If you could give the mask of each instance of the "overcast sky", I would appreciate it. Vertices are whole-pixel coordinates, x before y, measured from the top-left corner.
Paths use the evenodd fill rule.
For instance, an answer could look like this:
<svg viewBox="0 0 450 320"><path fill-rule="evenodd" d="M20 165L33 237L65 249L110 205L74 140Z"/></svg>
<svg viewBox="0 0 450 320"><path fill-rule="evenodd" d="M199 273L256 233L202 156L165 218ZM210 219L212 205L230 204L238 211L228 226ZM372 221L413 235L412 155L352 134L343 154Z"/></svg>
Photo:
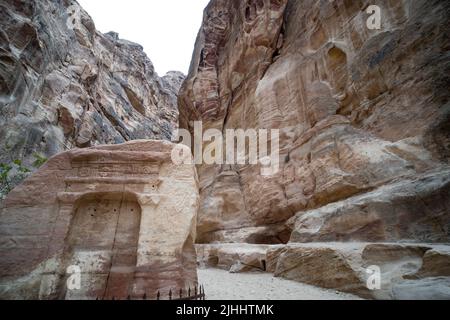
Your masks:
<svg viewBox="0 0 450 320"><path fill-rule="evenodd" d="M203 10L210 0L77 0L81 5L92 17L98 30L104 33L114 31L119 33L120 38L132 41L141 44L154 65L158 75L162 76L168 71L177 70L187 74L193 51L195 40L202 21Z"/></svg>

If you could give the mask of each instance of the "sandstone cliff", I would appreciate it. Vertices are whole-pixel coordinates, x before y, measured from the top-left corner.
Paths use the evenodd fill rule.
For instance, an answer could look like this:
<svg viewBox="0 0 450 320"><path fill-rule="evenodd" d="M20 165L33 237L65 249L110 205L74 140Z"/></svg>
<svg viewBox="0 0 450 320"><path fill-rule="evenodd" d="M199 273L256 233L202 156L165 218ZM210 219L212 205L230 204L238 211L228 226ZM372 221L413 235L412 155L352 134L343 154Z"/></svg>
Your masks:
<svg viewBox="0 0 450 320"><path fill-rule="evenodd" d="M261 175L259 166L243 165L198 165L201 199L198 224L198 253L200 265L223 268L231 272L268 271L278 276L323 287L354 293L366 298L393 299L450 299L449 249L450 233L450 174L449 33L450 2L446 1L390 1L250 0L242 1L212 0L206 9L203 24L199 33L189 74L181 89L179 100L181 127L193 131L193 121L202 121L204 129L280 129L280 169L277 174L267 177ZM369 28L366 22L371 16L366 10L371 4L381 8L381 29ZM368 286L377 271L380 277L380 287Z"/></svg>
<svg viewBox="0 0 450 320"><path fill-rule="evenodd" d="M281 171L272 177L261 177L258 166L202 165L198 167L202 202L199 214L199 242L285 243L290 239L296 242L325 241L393 241L400 240L441 242L449 241L449 113L449 5L448 1L376 1L381 10L381 30L371 30L365 25L370 16L366 10L374 1L258 0L235 1L213 0L206 9L203 25L199 33L189 74L180 93L180 126L192 130L192 121L202 120L204 129L280 129Z"/></svg>
<svg viewBox="0 0 450 320"><path fill-rule="evenodd" d="M161 78L156 73L153 66L140 45L122 39L115 33L102 34L96 31L94 22L74 0L60 1L0 0L0 162L8 164L17 159L22 160L27 167L34 161L33 153L48 157L76 147L86 147L102 144L115 144L137 139L170 139L178 124L177 94L184 77L181 73L172 72Z"/></svg>

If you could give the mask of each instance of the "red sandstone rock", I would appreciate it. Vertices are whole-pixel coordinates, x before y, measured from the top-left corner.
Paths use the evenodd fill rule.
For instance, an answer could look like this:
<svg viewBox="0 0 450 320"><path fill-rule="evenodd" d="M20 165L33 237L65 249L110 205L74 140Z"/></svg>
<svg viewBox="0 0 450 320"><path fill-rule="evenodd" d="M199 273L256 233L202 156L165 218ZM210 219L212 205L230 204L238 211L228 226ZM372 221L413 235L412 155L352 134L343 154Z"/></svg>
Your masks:
<svg viewBox="0 0 450 320"><path fill-rule="evenodd" d="M137 141L121 145L79 149L57 155L21 185L11 192L2 205L0 215L0 297L4 299L109 299L142 298L145 293L150 298L155 298L158 290L162 292L195 285L197 279L194 243L196 236L196 217L198 206L198 190L195 169L192 165L175 166L171 160L172 143L158 141ZM67 268L73 265L81 269L81 290L71 290L67 288Z"/></svg>
<svg viewBox="0 0 450 320"><path fill-rule="evenodd" d="M365 11L371 1L290 1L286 0L242 1L214 0L207 7L203 24L199 33L189 74L180 92L180 126L192 130L192 121L202 120L204 129L280 129L281 171L272 177L261 177L259 166L219 165L198 165L201 201L199 216L199 241L205 243L217 241L230 242L279 243L287 231L281 227L272 230L290 218L373 190L394 182L409 181L429 172L436 172L427 185L439 185L439 172L447 172L449 163L449 118L447 76L449 69L446 57L449 45L444 30L448 32L448 3L441 1L378 2L382 12L382 30L369 30L365 23L369 16ZM364 214L361 235L370 240L415 240L448 241L449 208L442 210L439 201L427 201L427 211L439 216L437 225L439 236L431 229L387 235L379 234L380 222L385 224L382 228L400 228L404 230L420 228L414 203L420 202L420 192L411 197L397 221L386 219L370 225L370 214ZM448 198L448 187L441 185L442 189L433 189L435 193ZM339 226L343 234L354 232L352 224ZM402 203L401 193L390 199L391 203ZM327 236L326 241L340 240L340 235ZM264 228L271 231L269 238L264 236ZM402 225L395 227L400 218Z"/></svg>
<svg viewBox="0 0 450 320"><path fill-rule="evenodd" d="M206 9L204 21L199 33L189 74L180 91L180 127L193 131L193 121L202 120L204 129L280 129L280 172L270 177L261 177L259 165L198 165L200 188L200 208L198 222L198 238L206 260L210 264L224 256L227 267L242 260L251 249L244 243L277 244L290 241L287 247L269 249L266 255L267 270L286 278L324 287L356 293L364 297L388 299L428 299L449 297L446 249L438 250L418 243L432 243L433 248L450 241L449 180L450 158L448 64L449 3L444 1L378 1L382 21L380 30L368 29L366 8L374 3L367 0L356 1L282 0L240 1L212 0ZM368 262L382 268L382 290L370 291L366 284ZM395 242L413 243L401 246Z"/></svg>
<svg viewBox="0 0 450 320"><path fill-rule="evenodd" d="M93 20L75 1L29 0L7 1L0 2L0 107L2 111L0 118L0 163L8 163L15 159L21 159L30 168L35 152L48 157L76 147L86 147L104 144L115 144L138 139L161 139L170 140L178 124L177 94L185 76L178 72L171 72L163 77L158 76L151 62L140 45L121 39L117 33L102 34L96 30ZM0 184L0 198L3 191Z"/></svg>

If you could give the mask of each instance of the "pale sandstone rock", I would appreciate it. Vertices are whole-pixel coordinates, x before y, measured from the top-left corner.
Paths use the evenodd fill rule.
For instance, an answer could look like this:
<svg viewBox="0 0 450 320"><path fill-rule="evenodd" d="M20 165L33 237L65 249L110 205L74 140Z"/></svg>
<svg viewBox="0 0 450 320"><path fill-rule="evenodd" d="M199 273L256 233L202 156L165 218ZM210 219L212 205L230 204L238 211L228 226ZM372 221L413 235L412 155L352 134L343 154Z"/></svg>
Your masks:
<svg viewBox="0 0 450 320"><path fill-rule="evenodd" d="M277 277L293 280L316 286L354 294L367 299L448 299L449 295L448 281L449 277L449 271L450 245L424 244L368 243L361 242L342 243L320 243L277 245L262 245L221 243L196 245L198 262L201 268L217 268L226 270L232 273L243 272L267 272L272 273ZM380 289L371 290L368 286L369 274L367 270L375 266L380 268Z"/></svg>
<svg viewBox="0 0 450 320"><path fill-rule="evenodd" d="M171 289L193 287L197 280L194 242L196 237L196 216L198 208L198 186L195 169L192 165L174 165L171 160L172 143L167 142L142 140L114 146L103 146L87 149L76 149L53 157L42 168L9 194L0 209L0 298L7 299L90 299L100 298L111 299L142 298L144 294L154 299L158 290L165 294ZM67 267L72 265L81 268L81 290L66 289Z"/></svg>
<svg viewBox="0 0 450 320"><path fill-rule="evenodd" d="M279 246L271 247L267 250L266 254L267 268L267 272L269 272L275 274L277 267L278 262L281 255L282 254L286 251L286 246L280 245Z"/></svg>
<svg viewBox="0 0 450 320"><path fill-rule="evenodd" d="M393 297L398 300L450 300L450 277L437 277L435 278L431 277L423 279L412 281L407 281L397 284L393 286Z"/></svg>
<svg viewBox="0 0 450 320"><path fill-rule="evenodd" d="M233 273L244 272L262 272L267 271L267 251L274 246L260 245L238 244L214 244L202 245L196 244L198 263L200 267L209 267L223 269Z"/></svg>
<svg viewBox="0 0 450 320"><path fill-rule="evenodd" d="M292 231L290 227L284 223L277 223L277 224L255 227L247 227L235 229L221 230L208 233L203 235L203 237L197 242L202 243L209 243L211 242L216 243L220 242L233 243L241 243L241 242L253 244L282 244L288 242Z"/></svg>
<svg viewBox="0 0 450 320"><path fill-rule="evenodd" d="M87 147L102 144L115 144L138 139L161 139L170 140L174 131L178 126L177 94L184 77L181 73L173 72L161 78L154 70L153 65L139 45L120 39L117 33L102 34L95 30L94 22L75 0L57 1L46 0L38 1L23 0L17 1L1 0L0 8L0 162L10 163L14 159L21 159L30 168L35 152L48 157L75 147Z"/></svg>
<svg viewBox="0 0 450 320"><path fill-rule="evenodd" d="M226 267L241 261L240 253L249 251L248 246L238 243L273 244L285 243L292 230L289 245L266 250L266 269L286 278L359 294L364 297L385 299L422 298L448 298L448 274L446 249L437 249L438 244L450 242L449 180L450 158L448 64L449 3L445 1L377 1L382 17L381 30L370 30L366 27L368 0L351 1L287 0L234 1L212 0L206 9L204 21L198 36L189 74L179 93L180 126L193 131L193 121L202 120L204 129L280 129L280 172L270 177L261 177L259 165L199 165L200 199L198 230L200 243L215 243L205 259L215 262L228 245L219 243L233 242L233 254L225 255ZM368 291L366 267L379 264L383 274L382 291ZM378 244L369 242L404 242L409 244Z"/></svg>
<svg viewBox="0 0 450 320"><path fill-rule="evenodd" d="M448 247L439 247L431 250L427 250L423 258L423 263L421 269L416 273L410 276L411 279L418 279L426 277L438 277L442 276L446 277L450 277L450 252Z"/></svg>
<svg viewBox="0 0 450 320"><path fill-rule="evenodd" d="M297 213L320 208L404 179L405 183L427 172L446 172L449 164L449 136L448 47L448 17L449 3L445 1L378 1L382 14L382 30L369 30L366 26L368 0L354 1L283 0L239 1L213 0L206 9L204 21L199 33L189 74L180 92L180 126L192 130L192 121L202 120L204 129L281 129L281 171L270 178L260 176L260 166L198 165L201 200L199 216L199 241L205 243L217 241L226 242L279 243L286 232L282 227L276 231L270 226L279 225ZM433 228L416 232L381 234L379 223L370 224L371 215L361 214L361 224L368 228L360 231L365 241L376 241L405 239L415 241L448 241L448 209L436 202L427 204L427 212L434 216L443 209ZM405 215L403 229L416 228L414 204L420 202L420 194L400 216ZM383 218L382 230L397 229L398 216L391 221ZM265 227L272 231L271 237L264 237L260 230ZM445 198L449 189L434 190ZM349 230L342 230L344 237L354 231L349 223ZM331 235L326 241L340 240L339 235ZM395 204L404 201L400 198L389 200Z"/></svg>
<svg viewBox="0 0 450 320"><path fill-rule="evenodd" d="M450 205L450 171L443 170L416 177L412 179L402 179L398 182L385 185L375 190L337 202L309 211L300 212L288 222L293 230L290 241L295 242L354 241L393 241L404 239L410 242L448 242L450 231L450 213L448 209Z"/></svg>
<svg viewBox="0 0 450 320"><path fill-rule="evenodd" d="M279 256L275 274L285 278L323 287L356 294L364 298L385 299L423 299L427 297L435 299L448 299L449 295L448 284L448 265L444 263L449 257L448 252L449 246L439 245L382 243L376 244L355 242L353 243L327 243L291 244L286 247ZM381 272L381 289L369 290L367 283L370 275L366 270L373 266L379 267ZM431 269L430 273L424 273L424 269ZM433 255L436 250L441 255Z"/></svg>
<svg viewBox="0 0 450 320"><path fill-rule="evenodd" d="M275 276L281 276L284 278L322 287L356 294L366 298L370 297L369 291L359 277L347 260L344 255L334 248L324 247L287 247L284 252L280 255L275 272Z"/></svg>

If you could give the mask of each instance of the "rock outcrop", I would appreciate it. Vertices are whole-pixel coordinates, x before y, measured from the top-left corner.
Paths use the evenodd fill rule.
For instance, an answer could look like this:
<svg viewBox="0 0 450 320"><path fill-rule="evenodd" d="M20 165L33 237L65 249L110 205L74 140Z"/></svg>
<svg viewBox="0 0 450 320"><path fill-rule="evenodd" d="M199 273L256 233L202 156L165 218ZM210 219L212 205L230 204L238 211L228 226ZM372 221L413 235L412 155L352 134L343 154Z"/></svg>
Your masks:
<svg viewBox="0 0 450 320"><path fill-rule="evenodd" d="M303 243L313 249L289 249L270 267L277 275L326 287L355 292L365 297L399 298L416 297L448 297L448 291L438 289L448 284L448 275L442 269L419 281L400 274L398 283L378 293L369 292L360 273L365 265L361 259L351 264L336 242L358 246L359 253L376 243L406 242L412 245L450 243L449 180L450 176L449 75L449 2L437 0L390 1L250 0L242 1L212 0L206 9L203 24L198 36L189 74L180 91L180 126L194 132L193 121L202 121L204 130L211 129L280 129L280 170L271 176L261 176L259 165L198 165L201 199L198 224L198 240L200 244L217 243L237 243L237 252L243 243L298 246ZM381 28L372 28L368 23L374 12L366 9L375 4L380 10ZM313 243L330 242L317 249ZM419 260L426 265L422 249ZM240 261L242 255L235 253L235 261ZM405 254L400 250L398 261ZM333 274L338 268L343 274Z"/></svg>
<svg viewBox="0 0 450 320"><path fill-rule="evenodd" d="M0 0L0 149L0 163L22 159L25 165L32 163L33 154L52 155L68 149L85 147L57 155L7 197L0 207L0 298L80 299L137 297L196 283L194 241L198 242L199 265L226 269L232 272L266 271L285 278L378 299L449 299L450 187L449 19L450 3L444 0L378 1L360 0L211 0L204 15L188 77L174 71L160 78L139 45L120 39L116 33L99 34L90 18L74 0L52 1ZM177 166L169 159L173 145L167 142L141 141L113 146L95 146L101 144L116 144L141 138L170 139L178 125L194 134L195 121L201 121L204 130L253 129L279 129L279 170L268 176L261 173L262 164L197 164L198 182L193 165ZM73 291L66 287L69 266L81 266L83 290ZM379 270L380 289L369 287L370 273ZM375 18L378 8L381 20L379 28L366 23Z"/></svg>
<svg viewBox="0 0 450 320"><path fill-rule="evenodd" d="M199 34L190 71L180 93L180 126L192 130L192 121L202 120L204 129L280 129L280 172L269 178L260 176L258 166L202 165L198 167L202 201L199 217L199 241L243 241L272 242L276 237L264 238L265 227L280 224L295 215L302 217L309 211L368 192L395 182L408 181L434 169L437 174L427 179L441 179L439 172L446 176L449 163L449 127L448 58L449 4L445 1L410 1L406 2L376 1L381 9L381 30L370 30L365 24L370 15L365 12L371 1L316 1L259 0L237 1L213 0L207 8L203 25ZM435 240L449 240L448 222L450 218L448 208L441 211L436 203L421 213L436 221L441 234ZM379 225L369 218L359 226L369 233ZM432 189L437 197L448 198L448 187L444 183L441 191ZM416 205L411 205L402 215L414 217ZM421 241L421 237L406 234L394 237ZM281 242L285 237L285 228L278 227ZM406 229L416 221L401 221ZM381 234L376 240L389 240ZM236 229L248 230L237 235ZM395 222L385 220L386 227Z"/></svg>
<svg viewBox="0 0 450 320"><path fill-rule="evenodd" d="M396 241L400 240L413 242L444 243L449 243L450 220L448 213L450 206L450 172L447 170L421 175L412 180L404 179L381 187L375 190L312 210L300 213L290 220L292 232L290 241L305 243L312 242L335 241Z"/></svg>
<svg viewBox="0 0 450 320"><path fill-rule="evenodd" d="M387 299L450 299L450 277L448 277L448 266L442 263L450 258L449 253L449 246L434 245L379 243L375 244L367 243L316 243L303 245L293 244L288 246L279 254L274 275L326 288L336 289L345 292L350 292L366 298ZM379 268L380 274L379 288L371 287L371 275L368 271L372 267ZM421 269L435 271L428 274L422 273Z"/></svg>
<svg viewBox="0 0 450 320"><path fill-rule="evenodd" d="M140 45L122 39L115 33L102 34L96 31L94 22L75 0L58 1L0 0L0 162L7 163L19 158L28 167L34 161L33 153L48 157L76 147L87 147L102 144L116 144L138 139L161 139L170 140L178 124L177 94L184 77L181 73L173 72L161 78L156 73L153 66Z"/></svg>
<svg viewBox="0 0 450 320"><path fill-rule="evenodd" d="M200 267L209 267L222 269L237 273L240 272L255 272L268 271L267 260L268 252L275 250L275 246L267 245L233 244L205 244L196 246L197 252L197 257ZM278 249L284 249L284 245L279 245Z"/></svg>
<svg viewBox="0 0 450 320"><path fill-rule="evenodd" d="M171 159L172 144L168 142L141 140L118 145L78 149L59 154L48 161L44 166L8 195L0 208L0 299L7 299L141 299L145 295L150 299L155 299L158 291L166 297L170 289L193 287L197 281L195 243L196 233L196 216L198 208L198 185L194 165L174 165ZM70 287L72 276L76 276L79 271L79 287Z"/></svg>
<svg viewBox="0 0 450 320"><path fill-rule="evenodd" d="M306 244L293 243L286 245L224 244L207 244L197 245L198 262L200 267L218 268L233 272L270 272L276 276L321 287L354 294L369 299L450 299L450 246L446 245L379 243L352 242L344 243L331 242L321 243L317 242ZM375 290L370 290L368 284L378 284L370 279L371 274L367 272L372 267L379 267L380 276L379 288Z"/></svg>

